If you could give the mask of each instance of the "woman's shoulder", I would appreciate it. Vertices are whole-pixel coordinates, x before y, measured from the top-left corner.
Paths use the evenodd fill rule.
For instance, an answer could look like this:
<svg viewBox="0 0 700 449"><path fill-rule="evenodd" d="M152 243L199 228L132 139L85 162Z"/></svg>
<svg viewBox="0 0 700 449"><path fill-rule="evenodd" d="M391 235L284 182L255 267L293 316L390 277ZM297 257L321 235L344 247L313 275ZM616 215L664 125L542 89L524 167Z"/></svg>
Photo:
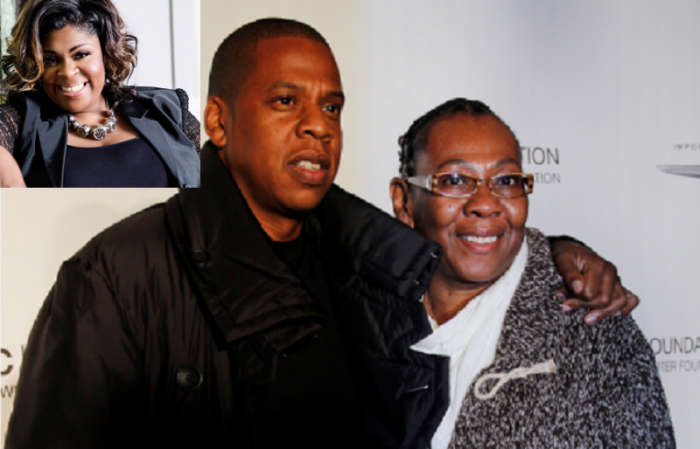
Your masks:
<svg viewBox="0 0 700 449"><path fill-rule="evenodd" d="M9 102L5 102L7 103L0 104L0 120L5 121L12 120L14 121L20 119L20 114L19 110L16 105Z"/></svg>
<svg viewBox="0 0 700 449"><path fill-rule="evenodd" d="M185 104L177 90L153 87L136 87L136 95L130 95L126 96L118 103L117 107L123 114L140 117L147 111L157 111L175 121L179 128L183 128L184 117L187 110L187 95L184 96Z"/></svg>
<svg viewBox="0 0 700 449"><path fill-rule="evenodd" d="M182 103L188 104L189 98L185 90L179 88L173 89L150 86L137 86L136 91L139 95L135 98L148 98L146 99L163 98L176 99Z"/></svg>
<svg viewBox="0 0 700 449"><path fill-rule="evenodd" d="M140 86L136 88L138 95L132 99L148 108L154 107L172 118L184 132L193 145L198 154L200 150L200 123L189 110L189 98L187 94L184 90L179 88L171 89L147 86Z"/></svg>
<svg viewBox="0 0 700 449"><path fill-rule="evenodd" d="M177 111L179 116L183 116L188 111L189 103L189 98L186 92L182 89L173 89L145 86L140 86L136 88L137 95L126 97L127 100L142 104L147 107L155 107L163 110L167 112Z"/></svg>
<svg viewBox="0 0 700 449"><path fill-rule="evenodd" d="M134 89L136 93L127 95L121 99L120 104L129 103L133 102L147 106L151 105L155 103L156 105L164 103L176 105L178 110L180 107L180 103L179 98L175 90L171 89L148 86L139 86Z"/></svg>

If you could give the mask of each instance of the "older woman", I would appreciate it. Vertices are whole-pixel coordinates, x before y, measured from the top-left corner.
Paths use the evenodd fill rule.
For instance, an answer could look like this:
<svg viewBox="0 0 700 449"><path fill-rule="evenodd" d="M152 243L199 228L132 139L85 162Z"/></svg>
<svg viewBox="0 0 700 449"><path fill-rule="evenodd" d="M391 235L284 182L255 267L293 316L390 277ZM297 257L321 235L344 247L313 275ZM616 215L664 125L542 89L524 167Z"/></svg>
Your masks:
<svg viewBox="0 0 700 449"><path fill-rule="evenodd" d="M455 98L417 120L402 139L402 177L393 179L391 189L395 216L441 246L444 254L422 299L433 333L414 344L411 349L421 353L449 357L449 405L431 441L431 448L500 447L675 447L670 416L651 350L631 317L612 318L592 328L581 323L580 314L562 315L560 302L554 293L563 283L552 262L548 242L538 230L527 228L528 197L533 187L532 175L523 174L518 141L507 125L481 102Z"/></svg>
<svg viewBox="0 0 700 449"><path fill-rule="evenodd" d="M134 88L124 84L136 66L136 38L126 33L118 12L110 0L30 0L23 8L13 29L7 55L1 58L5 77L2 82L9 91L7 104L0 106L0 185L21 185L20 172L27 186L79 187L199 187L199 124L188 110L188 99L185 91L150 88Z"/></svg>

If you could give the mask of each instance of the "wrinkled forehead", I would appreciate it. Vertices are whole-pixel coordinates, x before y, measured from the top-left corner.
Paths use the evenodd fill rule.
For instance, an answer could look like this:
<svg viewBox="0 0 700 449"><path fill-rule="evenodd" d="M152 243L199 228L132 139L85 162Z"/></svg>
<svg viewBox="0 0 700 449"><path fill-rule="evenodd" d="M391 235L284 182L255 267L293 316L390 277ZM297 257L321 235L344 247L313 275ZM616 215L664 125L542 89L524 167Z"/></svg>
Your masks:
<svg viewBox="0 0 700 449"><path fill-rule="evenodd" d="M228 100L233 106L241 95L259 95L280 84L307 84L312 83L328 85L332 85L333 90L341 90L340 76L332 52L322 43L301 37L271 37L258 40L244 48L240 48L235 57L235 63L231 68L227 77Z"/></svg>
<svg viewBox="0 0 700 449"><path fill-rule="evenodd" d="M425 128L419 137L417 148L416 162L418 166L427 164L433 167L441 166L450 161L463 161L467 164L491 164L503 161L511 161L520 167L521 159L519 144L516 138L509 128L497 117L492 115L480 115L476 116L468 113L457 112L436 119Z"/></svg>
<svg viewBox="0 0 700 449"><path fill-rule="evenodd" d="M260 76L262 72L270 76L283 76L286 71L293 69L308 69L309 73L322 77L326 77L340 83L340 74L334 56L329 47L320 42L302 37L275 37L262 39L257 42L253 53L255 74Z"/></svg>

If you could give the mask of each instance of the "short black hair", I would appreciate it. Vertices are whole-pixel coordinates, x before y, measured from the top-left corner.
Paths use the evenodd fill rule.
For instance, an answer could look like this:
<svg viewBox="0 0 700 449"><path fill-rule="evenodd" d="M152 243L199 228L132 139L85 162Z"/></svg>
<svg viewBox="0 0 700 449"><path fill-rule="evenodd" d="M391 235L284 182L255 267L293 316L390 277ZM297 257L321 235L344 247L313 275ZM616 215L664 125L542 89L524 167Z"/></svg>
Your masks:
<svg viewBox="0 0 700 449"><path fill-rule="evenodd" d="M439 119L459 114L464 114L473 117L493 117L505 126L513 136L519 149L520 145L517 138L509 126L484 103L480 101L463 98L454 98L436 107L414 121L406 133L399 137L400 152L399 150L400 165L399 172L404 177L416 176L415 166L416 154L425 149L431 126Z"/></svg>
<svg viewBox="0 0 700 449"><path fill-rule="evenodd" d="M256 64L255 55L257 45L261 40L284 37L299 37L322 43L330 50L328 43L322 35L311 26L291 19L273 18L265 18L244 25L233 32L222 42L215 53L209 77L209 96L214 95L223 98L229 105L234 101L240 90L254 69Z"/></svg>

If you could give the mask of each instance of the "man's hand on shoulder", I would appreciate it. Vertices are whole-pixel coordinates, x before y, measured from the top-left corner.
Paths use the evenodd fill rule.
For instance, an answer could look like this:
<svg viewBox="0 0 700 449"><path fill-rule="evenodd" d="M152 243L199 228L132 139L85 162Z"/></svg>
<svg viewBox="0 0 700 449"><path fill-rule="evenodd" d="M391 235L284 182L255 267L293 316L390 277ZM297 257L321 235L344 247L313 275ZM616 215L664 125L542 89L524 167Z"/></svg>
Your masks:
<svg viewBox="0 0 700 449"><path fill-rule="evenodd" d="M561 289L557 294L559 298L565 300L562 305L563 310L567 312L583 308L593 309L583 319L588 324L594 324L607 317L629 314L640 303L637 296L622 286L615 266L588 248L572 240L559 239L552 246L552 255L556 266L569 289Z"/></svg>

